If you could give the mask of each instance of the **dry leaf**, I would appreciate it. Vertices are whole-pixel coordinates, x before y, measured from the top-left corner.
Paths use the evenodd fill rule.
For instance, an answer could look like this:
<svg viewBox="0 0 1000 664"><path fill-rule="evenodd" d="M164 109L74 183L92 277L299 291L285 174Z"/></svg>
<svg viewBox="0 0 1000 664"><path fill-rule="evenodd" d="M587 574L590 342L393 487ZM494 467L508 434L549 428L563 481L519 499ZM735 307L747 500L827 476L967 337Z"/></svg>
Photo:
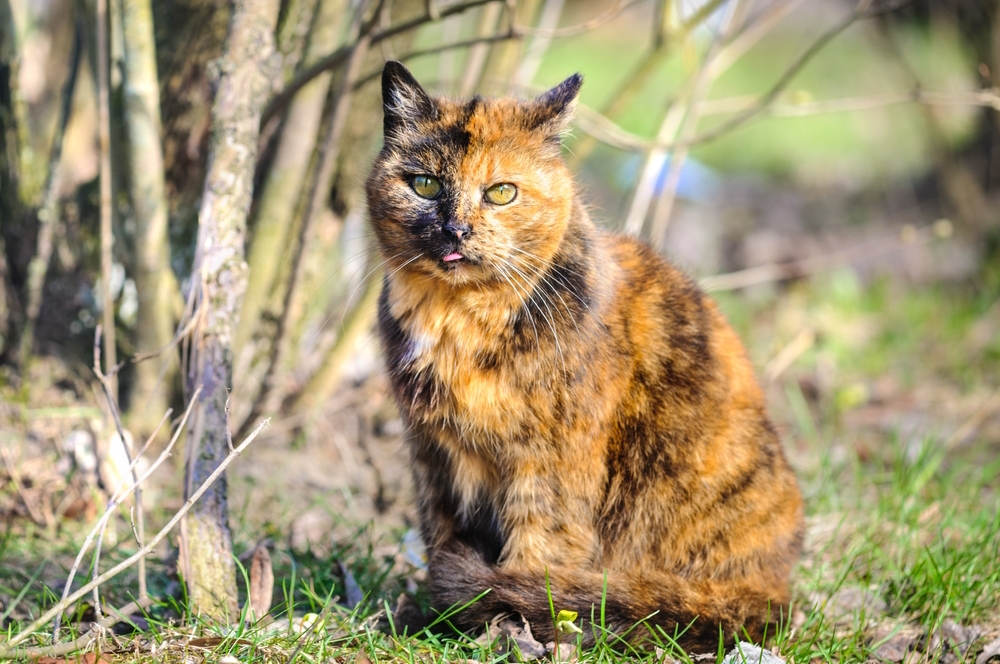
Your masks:
<svg viewBox="0 0 1000 664"><path fill-rule="evenodd" d="M917 639L914 634L904 632L893 635L875 648L875 653L881 660L892 662L902 662L907 659L908 654L915 650L917 643Z"/></svg>
<svg viewBox="0 0 1000 664"><path fill-rule="evenodd" d="M258 619L266 615L270 609L273 594L274 578L271 559L267 547L259 543L253 552L250 569L250 579L249 598L251 611L253 619Z"/></svg>
<svg viewBox="0 0 1000 664"><path fill-rule="evenodd" d="M732 650L727 654L723 660L723 664L785 664L785 659L776 655L770 651L753 644L744 642L738 642Z"/></svg>
<svg viewBox="0 0 1000 664"><path fill-rule="evenodd" d="M353 609L364 600L364 595L351 571L342 560L339 564L344 581L346 598L346 604L349 609Z"/></svg>
<svg viewBox="0 0 1000 664"><path fill-rule="evenodd" d="M499 614L493 618L484 634L479 637L475 642L481 645L494 644L495 652L499 654L506 654L512 651L512 644L516 646L520 653L522 660L526 661L540 658L546 654L546 648L533 637L529 623L519 614L516 619L509 614Z"/></svg>
<svg viewBox="0 0 1000 664"><path fill-rule="evenodd" d="M991 658L1000 656L1000 637L997 637L986 645L982 653L976 658L976 664L986 664Z"/></svg>

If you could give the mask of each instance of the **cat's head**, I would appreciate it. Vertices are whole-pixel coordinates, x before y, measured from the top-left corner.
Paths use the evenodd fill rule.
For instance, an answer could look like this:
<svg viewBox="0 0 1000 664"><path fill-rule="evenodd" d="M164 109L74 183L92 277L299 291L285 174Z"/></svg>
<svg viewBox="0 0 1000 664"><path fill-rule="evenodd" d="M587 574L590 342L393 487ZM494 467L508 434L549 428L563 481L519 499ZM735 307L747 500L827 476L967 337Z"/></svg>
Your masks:
<svg viewBox="0 0 1000 664"><path fill-rule="evenodd" d="M383 69L384 146L374 164L366 187L372 224L390 271L400 269L433 275L454 284L521 281L537 273L557 250L573 212L573 181L560 155L560 137L570 123L583 77L574 75L534 100L522 101L510 98L484 99L477 97L464 103L430 97L402 64L390 60Z"/></svg>

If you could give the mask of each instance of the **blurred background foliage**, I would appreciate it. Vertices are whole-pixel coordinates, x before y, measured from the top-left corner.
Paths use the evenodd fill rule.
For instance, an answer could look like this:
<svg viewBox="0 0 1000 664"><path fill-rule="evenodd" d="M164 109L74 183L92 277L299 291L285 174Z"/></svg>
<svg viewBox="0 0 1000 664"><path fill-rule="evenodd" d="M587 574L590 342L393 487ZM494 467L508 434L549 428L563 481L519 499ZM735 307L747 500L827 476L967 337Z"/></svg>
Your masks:
<svg viewBox="0 0 1000 664"><path fill-rule="evenodd" d="M244 515L266 528L290 518L292 541L303 542L341 506L359 520L377 516L392 527L408 525L405 466L398 453L402 426L386 396L370 326L380 273L363 206L362 184L382 138L378 73L385 59L403 59L430 91L441 96L534 95L577 71L585 76L578 123L565 141L565 154L598 224L641 234L710 289L747 343L799 469L816 469L816 445L869 460L882 446L887 432L966 431L996 446L1000 433L989 425L1000 404L986 399L1000 379L1000 12L988 0L423 0L281 0L274 35L277 52L267 60L272 100L263 111L246 237L247 283L232 285L239 312L231 347L233 432L273 415L267 446L236 482ZM111 346L126 361L166 347L154 358L123 365L118 394L132 438L145 438L168 406L184 406L198 281L193 275L212 130L212 104L233 3L221 0L155 0L144 24L133 0L107 2L111 198L103 202L112 227L102 238L96 0L0 0L0 421L21 440L66 441L70 432L83 429L105 457L113 426L91 370L95 327L113 300ZM148 33L152 88L129 88L140 77L132 54ZM154 131L160 141L140 141L141 131Z"/></svg>

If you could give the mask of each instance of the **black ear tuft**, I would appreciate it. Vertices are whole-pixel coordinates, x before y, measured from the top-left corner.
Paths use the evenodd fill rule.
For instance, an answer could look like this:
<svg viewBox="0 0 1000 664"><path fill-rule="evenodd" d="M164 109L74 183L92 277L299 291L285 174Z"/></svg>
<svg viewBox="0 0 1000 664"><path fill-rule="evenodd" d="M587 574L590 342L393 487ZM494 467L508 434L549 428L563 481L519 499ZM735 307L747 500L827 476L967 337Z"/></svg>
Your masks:
<svg viewBox="0 0 1000 664"><path fill-rule="evenodd" d="M407 126L411 126L422 120L436 118L437 110L434 103L406 67L398 61L386 61L382 74L382 89L384 120L384 134L387 141L396 136Z"/></svg>
<svg viewBox="0 0 1000 664"><path fill-rule="evenodd" d="M583 81L583 76L578 73L572 75L556 86L541 95L535 100L542 117L539 127L545 127L555 133L560 133L567 128L572 119L578 97Z"/></svg>

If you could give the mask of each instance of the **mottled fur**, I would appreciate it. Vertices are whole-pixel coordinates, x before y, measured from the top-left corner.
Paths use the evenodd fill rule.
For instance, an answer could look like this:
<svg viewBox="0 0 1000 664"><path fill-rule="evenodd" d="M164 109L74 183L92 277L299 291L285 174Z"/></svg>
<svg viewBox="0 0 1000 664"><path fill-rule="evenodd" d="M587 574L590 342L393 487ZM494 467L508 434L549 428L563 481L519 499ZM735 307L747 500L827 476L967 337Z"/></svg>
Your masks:
<svg viewBox="0 0 1000 664"><path fill-rule="evenodd" d="M379 326L393 389L407 426L423 538L429 548L430 588L439 611L493 589L483 599L451 620L461 628L476 628L507 609L523 614L541 640L553 638L546 577L556 609L576 610L588 621L606 586L606 625L620 633L645 617L671 635L686 629L679 643L692 651L715 651L721 628L728 639L743 628L758 639L789 602L788 576L802 545L802 504L797 484L765 412L764 399L740 342L716 307L690 280L638 240L599 231L590 221L560 154L560 134L569 123L582 79L576 75L536 100L482 99L460 102L429 98L402 64L389 62L383 73L385 143L366 185L372 223L385 260L386 276L379 306ZM441 197L431 201L416 195L410 181L417 174L430 174L444 183ZM502 181L517 185L517 199L500 207L483 199L485 188ZM465 256L460 262L441 260L455 251Z"/></svg>

